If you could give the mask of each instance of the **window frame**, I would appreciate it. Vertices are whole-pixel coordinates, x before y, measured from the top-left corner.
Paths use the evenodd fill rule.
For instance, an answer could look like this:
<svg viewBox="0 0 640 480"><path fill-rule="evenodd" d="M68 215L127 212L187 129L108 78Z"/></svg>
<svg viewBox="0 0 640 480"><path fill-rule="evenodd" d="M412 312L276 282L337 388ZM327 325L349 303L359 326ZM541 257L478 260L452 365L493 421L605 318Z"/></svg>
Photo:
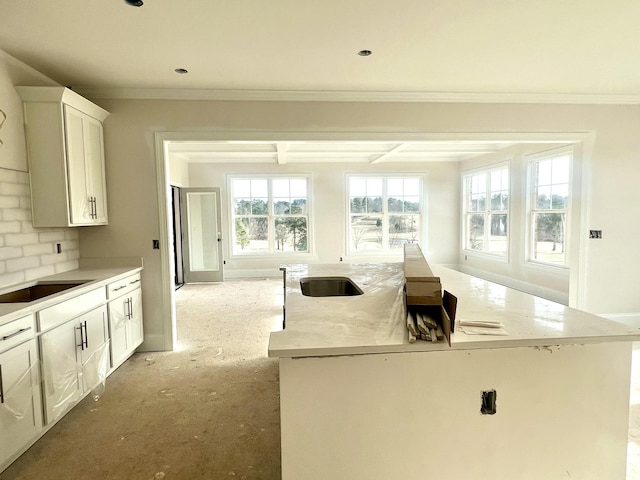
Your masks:
<svg viewBox="0 0 640 480"><path fill-rule="evenodd" d="M569 252L570 248L571 214L573 191L573 178L575 155L573 147L563 147L525 156L527 168L526 203L526 238L525 263L530 266L543 269L569 270L570 266ZM536 181L534 167L542 161L551 160L565 156L569 156L569 166L567 174L567 201L564 209L553 208L545 209L533 208L537 204L536 191L538 185ZM564 234L564 258L563 263L546 262L539 259L533 258L533 249L536 243L535 237L535 215L541 213L564 213L565 217ZM549 183L549 187L562 184ZM553 193L549 200L553 202Z"/></svg>
<svg viewBox="0 0 640 480"><path fill-rule="evenodd" d="M297 258L304 256L311 256L313 251L312 230L312 174L292 173L290 174L227 174L227 181L229 196L229 229L230 235L229 250L230 258L267 258L293 256ZM236 198L233 185L235 180L267 180L267 213L260 215L239 215L235 214ZM276 213L275 208L273 185L274 180L291 180L294 179L304 179L306 183L306 214L290 214ZM237 252L236 247L236 218L266 218L268 227L267 250L255 252ZM307 236L307 251L284 250L280 251L275 249L276 239L276 219L281 217L306 218Z"/></svg>
<svg viewBox="0 0 640 480"><path fill-rule="evenodd" d="M350 172L345 174L345 225L345 238L347 255L356 257L361 256L375 256L384 257L393 256L403 253L403 248L389 248L389 220L390 216L399 214L401 212L389 212L388 203L388 179L418 179L419 187L418 199L419 203L419 225L415 242L426 248L423 244L426 240L426 204L425 185L426 173L419 173L403 172L363 173ZM381 232L382 247L378 249L357 250L353 247L352 226L352 216L359 213L351 214L351 182L353 178L372 179L382 179L382 210L379 214L382 218Z"/></svg>
<svg viewBox="0 0 640 480"><path fill-rule="evenodd" d="M511 252L510 243L511 217L513 189L511 176L512 172L512 160L501 161L501 162L476 168L462 173L462 250L465 255L475 255L485 257L496 261L509 262ZM491 173L506 170L507 174L507 202L506 210L491 210L491 196L492 190ZM490 251L487 247L490 243L491 233L491 215L506 215L506 228L505 249L504 253ZM470 210L470 184L472 177L482 175L486 175L484 192L485 204L483 210ZM483 229L483 249L470 249L468 241L470 237L469 218L472 214L478 215L482 213L484 225L489 227Z"/></svg>

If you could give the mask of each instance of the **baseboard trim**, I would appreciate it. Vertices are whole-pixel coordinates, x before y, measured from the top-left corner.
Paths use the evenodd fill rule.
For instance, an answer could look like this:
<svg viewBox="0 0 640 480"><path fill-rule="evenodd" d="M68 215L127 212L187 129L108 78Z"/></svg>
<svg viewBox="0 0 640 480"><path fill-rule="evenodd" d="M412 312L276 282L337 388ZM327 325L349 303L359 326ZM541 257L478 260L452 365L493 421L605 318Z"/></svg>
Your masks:
<svg viewBox="0 0 640 480"><path fill-rule="evenodd" d="M640 312L636 313L628 313L606 314L598 314L601 316L610 320L616 321L635 328L640 328Z"/></svg>
<svg viewBox="0 0 640 480"><path fill-rule="evenodd" d="M559 291L522 281L508 277L461 265L455 266L448 266L461 272L517 290L565 305L568 305L569 299L568 293L564 293Z"/></svg>
<svg viewBox="0 0 640 480"><path fill-rule="evenodd" d="M144 341L136 351L137 352L167 351L171 350L166 344L166 337L162 334L149 334L145 333L144 337Z"/></svg>
<svg viewBox="0 0 640 480"><path fill-rule="evenodd" d="M282 277L282 273L279 269L279 267L271 267L273 268L259 269L253 269L231 270L225 270L224 275L225 280L239 279L246 278L275 278Z"/></svg>

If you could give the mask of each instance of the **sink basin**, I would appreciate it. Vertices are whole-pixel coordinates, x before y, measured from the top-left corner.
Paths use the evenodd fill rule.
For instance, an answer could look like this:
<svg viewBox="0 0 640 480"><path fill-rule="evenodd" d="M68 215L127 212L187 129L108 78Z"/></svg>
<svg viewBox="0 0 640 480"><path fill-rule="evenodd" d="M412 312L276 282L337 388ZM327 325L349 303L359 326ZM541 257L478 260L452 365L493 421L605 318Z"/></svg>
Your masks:
<svg viewBox="0 0 640 480"><path fill-rule="evenodd" d="M344 296L349 296L362 295L364 292L354 283L347 277L337 277L306 277L300 279L301 290L303 295L313 297Z"/></svg>
<svg viewBox="0 0 640 480"><path fill-rule="evenodd" d="M38 284L0 295L0 303L25 303L34 301L72 288L81 285L86 282L82 282L78 283L64 283Z"/></svg>

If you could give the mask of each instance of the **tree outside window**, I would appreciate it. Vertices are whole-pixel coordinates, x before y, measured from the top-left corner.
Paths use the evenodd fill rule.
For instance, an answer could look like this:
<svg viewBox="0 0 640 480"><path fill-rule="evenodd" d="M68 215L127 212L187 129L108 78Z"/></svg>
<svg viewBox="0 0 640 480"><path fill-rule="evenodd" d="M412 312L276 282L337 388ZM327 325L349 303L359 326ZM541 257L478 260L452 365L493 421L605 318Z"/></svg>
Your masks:
<svg viewBox="0 0 640 480"><path fill-rule="evenodd" d="M506 256L508 252L508 221L509 199L509 169L505 165L495 168L473 173L464 176L465 206L465 224L464 229L465 249L502 256Z"/></svg>
<svg viewBox="0 0 640 480"><path fill-rule="evenodd" d="M349 198L349 252L356 252L395 250L402 249L405 243L419 243L421 236L421 179L417 177L368 177L350 176L348 180Z"/></svg>
<svg viewBox="0 0 640 480"><path fill-rule="evenodd" d="M231 178L231 186L233 201L233 254L249 254L291 252L309 252L308 237L309 214L308 209L308 177L286 177L274 176L265 178Z"/></svg>
<svg viewBox="0 0 640 480"><path fill-rule="evenodd" d="M556 265L566 265L566 246L567 216L569 204L571 155L566 153L550 157L544 158L531 162L531 182L530 189L531 197L530 224L531 236L529 257L531 261Z"/></svg>

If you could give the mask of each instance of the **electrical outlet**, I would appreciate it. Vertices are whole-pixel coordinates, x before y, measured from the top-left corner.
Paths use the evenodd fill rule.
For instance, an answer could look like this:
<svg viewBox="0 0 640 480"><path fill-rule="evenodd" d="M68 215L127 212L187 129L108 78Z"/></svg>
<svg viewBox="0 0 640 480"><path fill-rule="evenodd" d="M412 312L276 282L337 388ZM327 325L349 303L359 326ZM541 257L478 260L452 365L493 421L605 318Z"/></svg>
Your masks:
<svg viewBox="0 0 640 480"><path fill-rule="evenodd" d="M589 230L589 238L592 239L601 239L602 237L602 230Z"/></svg>
<svg viewBox="0 0 640 480"><path fill-rule="evenodd" d="M496 412L496 406L497 394L496 390L482 391L481 404L481 414L486 415L494 415Z"/></svg>

